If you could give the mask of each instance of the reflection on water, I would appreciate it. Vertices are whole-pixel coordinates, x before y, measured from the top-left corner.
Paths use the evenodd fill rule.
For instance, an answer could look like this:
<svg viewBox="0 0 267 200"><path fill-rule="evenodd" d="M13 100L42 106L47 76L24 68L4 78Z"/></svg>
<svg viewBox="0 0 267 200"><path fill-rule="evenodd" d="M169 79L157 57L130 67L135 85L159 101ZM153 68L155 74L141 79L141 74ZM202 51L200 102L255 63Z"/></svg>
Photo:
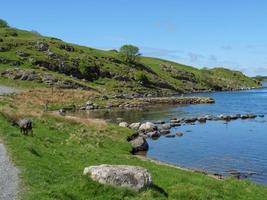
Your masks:
<svg viewBox="0 0 267 200"><path fill-rule="evenodd" d="M225 175L229 175L229 171L234 171L247 172L253 174L249 179L261 183L267 184L267 159L266 155L267 145L267 117L250 120L237 120L226 123L222 121L209 121L205 124L185 125L171 129L173 135L177 131L183 132L185 136L181 137L170 138L162 137L157 140L149 140L150 149L147 154L149 157L175 164L181 166L196 169L200 169L220 173ZM267 89L265 87L261 89L247 91L227 92L221 92L194 94L195 95L213 97L217 103L212 104L181 106L158 106L143 110L136 111L130 110L104 111L90 112L91 116L103 117L115 122L117 117L122 118L128 122L146 121L167 120L174 116L179 117L209 115L248 113L261 114L267 115Z"/></svg>

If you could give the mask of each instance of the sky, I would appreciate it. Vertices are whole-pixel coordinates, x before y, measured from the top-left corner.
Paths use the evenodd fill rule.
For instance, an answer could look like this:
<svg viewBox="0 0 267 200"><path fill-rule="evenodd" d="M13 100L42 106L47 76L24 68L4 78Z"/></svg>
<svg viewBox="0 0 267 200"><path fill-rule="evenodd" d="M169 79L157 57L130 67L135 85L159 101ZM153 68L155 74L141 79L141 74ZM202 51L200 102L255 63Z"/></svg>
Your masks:
<svg viewBox="0 0 267 200"><path fill-rule="evenodd" d="M6 20L11 26L27 30L35 30L43 35L57 37L69 42L101 49L117 49L124 44L132 44L139 47L143 55L163 58L200 68L205 67L224 67L241 71L249 76L260 75L267 75L267 1L263 0L143 0L49 0L42 1L34 0L23 1L19 0L6 1L2 0L0 18Z"/></svg>

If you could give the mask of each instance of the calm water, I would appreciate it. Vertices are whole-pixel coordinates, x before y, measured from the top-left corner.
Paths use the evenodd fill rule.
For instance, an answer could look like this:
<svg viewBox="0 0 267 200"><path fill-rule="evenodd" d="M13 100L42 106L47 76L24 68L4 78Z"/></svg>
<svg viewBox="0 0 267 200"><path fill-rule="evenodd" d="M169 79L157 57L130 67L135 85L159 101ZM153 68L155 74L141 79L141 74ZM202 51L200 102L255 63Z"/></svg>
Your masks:
<svg viewBox="0 0 267 200"><path fill-rule="evenodd" d="M250 120L237 120L226 123L222 121L209 121L205 124L185 125L171 129L173 135L177 130L184 133L183 137L168 138L162 137L157 140L149 140L150 149L147 154L149 157L188 168L205 170L211 172L216 172L227 176L229 170L237 170L241 172L250 172L257 173L248 178L259 183L267 184L267 117ZM221 114L250 113L267 115L267 88L265 84L265 88L247 91L229 92L220 92L199 94L199 96L208 96L212 97L216 100L216 104L206 105L172 106L173 107L161 106L142 111L131 111L105 112L94 114L105 118L114 119L119 116L129 122L142 121L167 120L174 116L179 117L208 115L206 114L216 115Z"/></svg>

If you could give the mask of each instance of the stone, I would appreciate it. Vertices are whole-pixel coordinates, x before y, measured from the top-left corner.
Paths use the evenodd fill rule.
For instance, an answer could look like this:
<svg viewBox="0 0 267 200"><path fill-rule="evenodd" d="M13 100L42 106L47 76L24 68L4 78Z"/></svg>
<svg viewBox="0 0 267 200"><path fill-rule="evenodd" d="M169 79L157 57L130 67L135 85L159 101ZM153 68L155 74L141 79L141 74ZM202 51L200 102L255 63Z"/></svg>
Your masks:
<svg viewBox="0 0 267 200"><path fill-rule="evenodd" d="M193 123L197 121L197 118L195 117L191 117L193 118L188 118L184 120L186 124L187 123Z"/></svg>
<svg viewBox="0 0 267 200"><path fill-rule="evenodd" d="M161 135L165 135L170 133L170 130L166 129L160 129L159 131Z"/></svg>
<svg viewBox="0 0 267 200"><path fill-rule="evenodd" d="M146 122L142 124L141 125L139 128L140 131L144 131L147 132L155 130L157 130L157 126L154 124L150 122Z"/></svg>
<svg viewBox="0 0 267 200"><path fill-rule="evenodd" d="M180 132L176 132L176 136L180 137L183 136L183 133Z"/></svg>
<svg viewBox="0 0 267 200"><path fill-rule="evenodd" d="M141 124L140 122L135 122L137 123L133 123L129 125L130 128L134 130L138 130Z"/></svg>
<svg viewBox="0 0 267 200"><path fill-rule="evenodd" d="M166 121L159 120L153 123L158 124L164 124L165 122Z"/></svg>
<svg viewBox="0 0 267 200"><path fill-rule="evenodd" d="M148 132L146 135L151 138L156 138L160 137L160 133L157 131L151 131L153 132Z"/></svg>
<svg viewBox="0 0 267 200"><path fill-rule="evenodd" d="M135 191L138 191L151 185L152 184L152 180L151 176L147 170L143 168L138 166L120 165L100 165L98 166L94 166L86 167L83 172L84 175L87 176L91 177L91 179L100 183L110 185L116 187L121 187L131 189Z"/></svg>
<svg viewBox="0 0 267 200"><path fill-rule="evenodd" d="M40 51L47 51L49 47L50 46L46 43L39 41L37 41L36 45L37 43L37 49Z"/></svg>
<svg viewBox="0 0 267 200"><path fill-rule="evenodd" d="M21 57L26 57L30 55L30 54L27 53L19 50L17 52L16 50L16 55L20 56Z"/></svg>
<svg viewBox="0 0 267 200"><path fill-rule="evenodd" d="M126 127L124 128L128 127L128 123L126 122L120 122L119 125L121 127Z"/></svg>
<svg viewBox="0 0 267 200"><path fill-rule="evenodd" d="M169 138L174 138L176 136L174 135L167 135L164 137Z"/></svg>
<svg viewBox="0 0 267 200"><path fill-rule="evenodd" d="M161 125L160 129L162 129L166 130L171 129L172 125L171 127L171 124L168 123L166 124Z"/></svg>
<svg viewBox="0 0 267 200"><path fill-rule="evenodd" d="M146 140L142 137L139 136L137 137L130 141L130 142L132 146L132 153L135 153L139 151L147 151L149 148L149 146Z"/></svg>
<svg viewBox="0 0 267 200"><path fill-rule="evenodd" d="M206 123L206 120L208 120L204 117L199 117L198 120L200 123Z"/></svg>

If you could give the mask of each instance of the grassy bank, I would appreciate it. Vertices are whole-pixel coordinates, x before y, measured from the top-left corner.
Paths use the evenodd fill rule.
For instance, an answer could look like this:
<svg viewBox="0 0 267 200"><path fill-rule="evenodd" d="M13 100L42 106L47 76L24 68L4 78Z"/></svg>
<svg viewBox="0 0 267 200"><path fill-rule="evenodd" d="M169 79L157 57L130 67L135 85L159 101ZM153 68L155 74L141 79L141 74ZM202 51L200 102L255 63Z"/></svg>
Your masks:
<svg viewBox="0 0 267 200"><path fill-rule="evenodd" d="M40 92L34 90L21 93L17 95L7 95L1 98L1 112L5 114L0 114L0 136L6 145L15 163L20 170L21 184L21 193L22 199L28 200L43 199L68 199L72 200L115 199L254 199L265 199L267 196L267 188L247 181L240 181L233 179L219 180L197 173L181 170L174 168L153 163L149 161L141 160L130 154L131 147L126 141L126 137L132 133L130 130L106 123L102 120L71 117L63 117L44 112L41 102L49 96L51 105L59 105L73 101L83 96L72 96L70 91L53 91L57 94L54 98L42 90ZM96 183L82 175L84 167L100 164L125 164L142 166L149 170L152 175L154 186L138 193L124 189L114 188ZM27 116L32 118L34 122L34 136L24 136L20 133L19 129L11 124L7 119L14 119L23 117ZM61 92L64 96L60 98L57 92ZM85 92L85 96L90 95Z"/></svg>

